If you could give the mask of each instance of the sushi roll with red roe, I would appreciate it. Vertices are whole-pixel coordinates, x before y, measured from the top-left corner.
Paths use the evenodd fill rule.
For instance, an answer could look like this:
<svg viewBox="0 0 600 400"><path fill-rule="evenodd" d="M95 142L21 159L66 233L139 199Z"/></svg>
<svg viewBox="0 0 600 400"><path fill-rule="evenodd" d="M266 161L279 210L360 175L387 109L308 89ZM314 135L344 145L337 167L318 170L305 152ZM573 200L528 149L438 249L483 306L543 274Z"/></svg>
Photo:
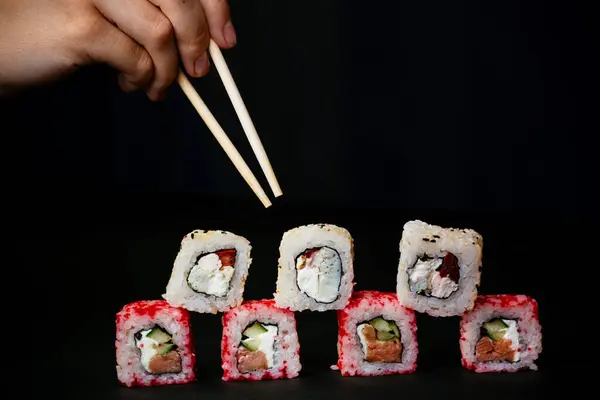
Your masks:
<svg viewBox="0 0 600 400"><path fill-rule="evenodd" d="M353 268L354 256L353 239L348 231L344 228L329 224L312 224L294 228L284 233L280 245L280 253L276 286L274 298L279 307L288 308L293 311L319 311L338 310L345 307L352 293L354 284L354 272Z"/></svg>
<svg viewBox="0 0 600 400"><path fill-rule="evenodd" d="M414 372L417 366L418 346L416 333L417 329L415 312L400 305L395 293L389 293L374 291L360 291L354 293L347 307L342 310L337 311L338 321L338 362L335 369L339 369L343 376L371 376L401 374L408 374Z"/></svg>
<svg viewBox="0 0 600 400"><path fill-rule="evenodd" d="M479 373L488 372L514 372L525 369L538 370L535 362L542 350L542 333L539 321L538 306L536 300L524 295L484 295L477 298L473 310L463 315L460 326L460 347L462 355L462 363L465 368Z"/></svg>
<svg viewBox="0 0 600 400"><path fill-rule="evenodd" d="M481 278L483 237L473 229L446 228L416 220L407 222L404 226L399 248L400 255L397 278L397 294L401 304L418 312L427 314L434 317L442 317L459 316L473 308Z"/></svg>
<svg viewBox="0 0 600 400"><path fill-rule="evenodd" d="M243 295L246 281L251 263L251 246L249 241L243 237L227 231L212 231L194 230L183 238L178 255L175 260L171 275L166 288L166 292L162 297L172 305L185 308L193 312L214 314L225 311L240 304L243 300Z"/></svg>
<svg viewBox="0 0 600 400"><path fill-rule="evenodd" d="M289 379L297 377L301 369L299 352L300 350L294 313L290 310L278 308L273 300L255 300L245 302L241 305L226 312L222 319L223 328L221 345L223 377L223 381L248 380L252 381L259 380Z"/></svg>
<svg viewBox="0 0 600 400"><path fill-rule="evenodd" d="M124 385L129 387L138 386L152 386L190 383L195 380L195 359L193 339L190 329L190 316L187 310L170 306L165 300L150 300L133 302L123 307L116 315L116 368L118 380Z"/></svg>

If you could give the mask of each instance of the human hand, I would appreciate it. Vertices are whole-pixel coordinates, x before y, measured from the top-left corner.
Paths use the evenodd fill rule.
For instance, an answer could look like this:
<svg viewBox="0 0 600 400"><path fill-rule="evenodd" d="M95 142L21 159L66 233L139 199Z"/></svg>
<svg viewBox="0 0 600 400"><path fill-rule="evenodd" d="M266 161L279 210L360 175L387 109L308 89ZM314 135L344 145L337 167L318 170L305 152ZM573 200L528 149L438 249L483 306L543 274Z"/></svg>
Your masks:
<svg viewBox="0 0 600 400"><path fill-rule="evenodd" d="M221 48L230 48L235 44L236 36L231 20L227 0L0 0L0 93L56 79L72 72L82 66L95 63L106 63L119 71L119 84L124 91L145 90L151 100L159 100L178 74L180 60L189 76L200 77L209 71L208 43L211 37Z"/></svg>

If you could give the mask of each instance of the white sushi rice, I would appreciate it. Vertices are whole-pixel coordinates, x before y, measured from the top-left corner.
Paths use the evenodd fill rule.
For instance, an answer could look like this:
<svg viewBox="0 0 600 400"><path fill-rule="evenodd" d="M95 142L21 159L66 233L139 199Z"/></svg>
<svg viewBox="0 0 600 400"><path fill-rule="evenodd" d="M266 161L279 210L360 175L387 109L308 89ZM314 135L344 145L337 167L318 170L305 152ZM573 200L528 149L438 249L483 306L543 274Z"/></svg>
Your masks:
<svg viewBox="0 0 600 400"><path fill-rule="evenodd" d="M390 303L386 303L382 306L379 302L370 302L364 299L361 303L361 309L353 308L350 315L345 324L346 330L349 334L342 339L342 344L344 355L344 365L355 365L358 371L364 375L380 375L392 373L399 373L414 370L418 354L418 345L416 335L411 332L411 321L414 321L414 315L408 310L401 307L396 307ZM357 330L358 325L377 317L381 317L386 320L395 322L400 332L400 339L402 346L402 354L400 363L389 363L369 362L365 360L365 356ZM416 331L416 323L414 328Z"/></svg>
<svg viewBox="0 0 600 400"><path fill-rule="evenodd" d="M538 368L535 362L542 350L542 331L538 320L531 305L500 307L492 303L479 306L476 310L464 315L461 322L461 339L460 344L463 361L473 365L476 372L497 372L502 371L513 372L523 369L537 370ZM476 358L475 347L480 338L480 329L484 323L494 318L509 319L517 320L519 349L519 362L502 361L484 362L478 362ZM517 296L522 301L526 300L526 296Z"/></svg>
<svg viewBox="0 0 600 400"><path fill-rule="evenodd" d="M223 340L221 344L222 354L228 354L222 357L222 368L228 372L224 375L224 380L234 380L242 376L249 380L258 379L264 375L265 371L255 371L242 374L237 370L237 354L244 331L250 324L256 321L264 325L277 325L277 333L274 337L273 343L272 364L269 369L270 374L275 378L290 378L297 377L301 369L301 364L299 354L300 349L295 319L280 312L276 308L260 305L246 310L243 306L235 310L234 321L223 328ZM223 348L228 345L228 349Z"/></svg>
<svg viewBox="0 0 600 400"><path fill-rule="evenodd" d="M195 230L185 236L181 243L180 250L174 262L172 273L166 288L166 292L162 297L174 306L179 306L198 313L215 313L225 311L240 304L243 300L245 284L251 263L251 245L247 239L227 231L211 231ZM188 284L187 279L199 255L234 248L236 252L233 274L229 283L230 288L224 296L217 296L194 291Z"/></svg>
<svg viewBox="0 0 600 400"><path fill-rule="evenodd" d="M145 385L152 381L156 381L165 384L186 380L193 371L194 366L192 358L183 356L182 349L189 348L190 344L186 341L190 338L189 327L181 325L178 321L181 316L181 310L160 310L153 318L147 315L132 315L128 318L123 318L117 327L116 346L116 358L117 364L116 368L118 379L126 385L129 385L137 380ZM158 325L172 337L172 342L178 346L177 350L180 354L182 362L182 370L179 374L169 373L158 375L148 374L143 366L139 350L136 345L135 333L150 329L156 325Z"/></svg>
<svg viewBox="0 0 600 400"><path fill-rule="evenodd" d="M314 311L336 310L344 308L347 304L353 290L354 278L353 263L354 259L353 240L350 234L346 229L330 224L311 224L292 229L284 233L279 248L280 253L278 274L274 298L278 306L295 311L309 310ZM299 288L297 280L296 257L308 249L322 247L328 247L338 252L341 262L341 278L337 298L329 303L320 302L309 296Z"/></svg>
<svg viewBox="0 0 600 400"><path fill-rule="evenodd" d="M398 298L401 304L418 312L425 313L435 317L444 317L461 315L473 307L481 277L483 239L481 235L472 229L465 229L445 228L415 220L408 222L404 225L399 247L400 255L397 278L397 290ZM428 297L411 291L409 282L411 270L420 256L427 255L431 257L443 257L446 252L450 252L458 258L459 272L458 289L445 298Z"/></svg>

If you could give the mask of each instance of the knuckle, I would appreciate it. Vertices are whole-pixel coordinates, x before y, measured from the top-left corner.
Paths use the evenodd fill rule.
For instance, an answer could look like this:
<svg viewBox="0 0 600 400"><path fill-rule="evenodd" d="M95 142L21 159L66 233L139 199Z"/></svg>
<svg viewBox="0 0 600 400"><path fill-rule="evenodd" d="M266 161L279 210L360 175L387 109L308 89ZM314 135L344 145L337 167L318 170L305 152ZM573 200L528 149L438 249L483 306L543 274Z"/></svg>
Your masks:
<svg viewBox="0 0 600 400"><path fill-rule="evenodd" d="M97 39L102 33L103 25L101 19L92 14L90 14L76 18L72 18L67 26L68 34L74 42L82 46L87 46L87 44Z"/></svg>
<svg viewBox="0 0 600 400"><path fill-rule="evenodd" d="M138 46L134 51L137 62L136 63L136 80L139 82L146 82L152 78L153 73L154 69L152 60L149 54L142 48Z"/></svg>
<svg viewBox="0 0 600 400"><path fill-rule="evenodd" d="M163 45L169 42L172 38L174 33L174 29L169 19L161 13L155 22L152 28L151 35L152 40L159 45Z"/></svg>
<svg viewBox="0 0 600 400"><path fill-rule="evenodd" d="M196 39L196 44L200 49L201 51L205 51L208 47L210 36L208 28L209 27L205 25L200 29Z"/></svg>
<svg viewBox="0 0 600 400"><path fill-rule="evenodd" d="M178 70L177 63L173 63L172 65L170 64L164 68L161 72L160 77L155 83L156 87L161 90L168 88L171 84L176 78Z"/></svg>
<svg viewBox="0 0 600 400"><path fill-rule="evenodd" d="M183 48L186 54L195 59L198 57L208 49L210 36L207 29L200 29L197 33Z"/></svg>

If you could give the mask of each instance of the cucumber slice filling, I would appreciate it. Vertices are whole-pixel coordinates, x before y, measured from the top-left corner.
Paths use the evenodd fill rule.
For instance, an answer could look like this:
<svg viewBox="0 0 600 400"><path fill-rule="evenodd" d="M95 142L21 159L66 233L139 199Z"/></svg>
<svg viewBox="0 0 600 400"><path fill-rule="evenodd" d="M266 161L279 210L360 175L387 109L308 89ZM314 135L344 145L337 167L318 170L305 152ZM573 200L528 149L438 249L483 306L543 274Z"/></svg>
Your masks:
<svg viewBox="0 0 600 400"><path fill-rule="evenodd" d="M263 325L258 322L254 322L254 323L243 331L243 335L249 338L257 338L264 333L268 331Z"/></svg>
<svg viewBox="0 0 600 400"><path fill-rule="evenodd" d="M378 331L388 332L392 329L391 328L388 322L381 317L376 317L378 318L375 318L369 322L371 326L372 326Z"/></svg>
<svg viewBox="0 0 600 400"><path fill-rule="evenodd" d="M172 340L172 337L160 328L158 327L154 327L146 336L156 341L160 344L163 344L168 342Z"/></svg>
<svg viewBox="0 0 600 400"><path fill-rule="evenodd" d="M396 337L400 337L400 333L398 328L395 322L391 321L390 324L390 326L393 332L396 336Z"/></svg>
<svg viewBox="0 0 600 400"><path fill-rule="evenodd" d="M385 341L391 340L400 337L400 332L395 322L393 321L388 321L381 317L376 317L368 322L376 331L378 340Z"/></svg>
<svg viewBox="0 0 600 400"><path fill-rule="evenodd" d="M486 333L492 340L496 341L502 339L505 335L508 328L508 325L504 323L501 319L494 319L483 324L483 328L485 329Z"/></svg>
<svg viewBox="0 0 600 400"><path fill-rule="evenodd" d="M250 351L255 351L259 349L261 341L257 338L249 338L241 341L241 343L244 347Z"/></svg>
<svg viewBox="0 0 600 400"><path fill-rule="evenodd" d="M388 341L393 339L396 338L395 334L393 332L377 331L377 339L381 341Z"/></svg>
<svg viewBox="0 0 600 400"><path fill-rule="evenodd" d="M140 360L144 369L147 373L154 374L177 373L181 371L181 360L179 356L175 358L171 357L167 363L159 360L152 362L157 358L169 357L172 353L177 353L178 346L173 343L171 335L164 329L156 325L151 328L139 331L134 335L136 346L139 350Z"/></svg>
<svg viewBox="0 0 600 400"><path fill-rule="evenodd" d="M157 350L157 354L160 355L165 355L176 348L176 345L174 344L162 344L158 346Z"/></svg>

